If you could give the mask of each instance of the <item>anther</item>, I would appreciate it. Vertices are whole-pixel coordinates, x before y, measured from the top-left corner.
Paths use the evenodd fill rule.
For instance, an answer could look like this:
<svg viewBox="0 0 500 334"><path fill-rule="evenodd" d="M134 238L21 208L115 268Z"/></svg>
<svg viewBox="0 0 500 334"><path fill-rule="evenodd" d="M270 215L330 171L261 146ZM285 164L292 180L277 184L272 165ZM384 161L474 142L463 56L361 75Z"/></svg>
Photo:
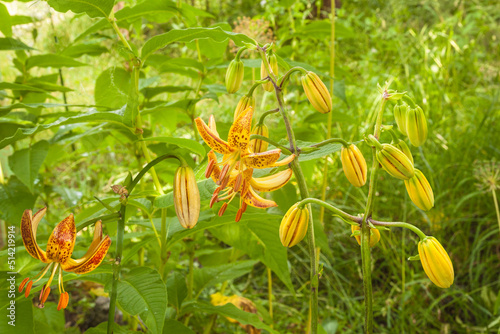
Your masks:
<svg viewBox="0 0 500 334"><path fill-rule="evenodd" d="M212 175L216 162L215 160L210 160L207 166L206 172L205 173L205 177L208 178Z"/></svg>
<svg viewBox="0 0 500 334"><path fill-rule="evenodd" d="M239 210L238 208L237 214L235 218L235 222L239 222L241 218L243 213L242 208L240 208Z"/></svg>
<svg viewBox="0 0 500 334"><path fill-rule="evenodd" d="M216 201L217 203L218 197L218 193L214 192L214 193L210 201L210 204L209 205L211 209L212 207L213 206Z"/></svg>
<svg viewBox="0 0 500 334"><path fill-rule="evenodd" d="M19 287L19 292L21 293L23 290L27 282L30 280L28 276L27 278L24 279L21 283Z"/></svg>
<svg viewBox="0 0 500 334"><path fill-rule="evenodd" d="M239 173L236 178L234 186L234 192L238 192L241 186L242 182L242 180L243 178L241 173Z"/></svg>
<svg viewBox="0 0 500 334"><path fill-rule="evenodd" d="M41 300L40 304L43 308L43 306L47 299L49 295L51 290L50 287L46 287L43 291L43 296Z"/></svg>
<svg viewBox="0 0 500 334"><path fill-rule="evenodd" d="M220 209L218 213L219 216L221 217L223 215L227 208L228 204L226 203L224 203Z"/></svg>
<svg viewBox="0 0 500 334"><path fill-rule="evenodd" d="M28 298L31 288L33 284L33 281L29 281L26 288L25 294L25 298Z"/></svg>

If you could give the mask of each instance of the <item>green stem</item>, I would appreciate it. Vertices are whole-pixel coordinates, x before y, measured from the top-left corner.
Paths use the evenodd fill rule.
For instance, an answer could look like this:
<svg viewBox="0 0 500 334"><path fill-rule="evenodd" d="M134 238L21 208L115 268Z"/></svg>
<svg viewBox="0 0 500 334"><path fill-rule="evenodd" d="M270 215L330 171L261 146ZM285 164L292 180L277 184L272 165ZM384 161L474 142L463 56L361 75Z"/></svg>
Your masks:
<svg viewBox="0 0 500 334"><path fill-rule="evenodd" d="M372 148L372 159L373 161L371 169L368 197L364 215L362 220L361 235L361 250L365 304L365 333L369 334L373 333L373 298L372 291L371 268L370 232L370 228L368 225L367 219L371 217L373 206L374 195L376 191L376 176L379 166L379 164L376 158L376 148ZM378 112L374 132L374 137L379 138L381 129L383 113L386 102L387 92L384 91Z"/></svg>
<svg viewBox="0 0 500 334"><path fill-rule="evenodd" d="M317 263L313 218L312 211L309 206L309 213L310 217L307 234L308 236L310 263L310 281L311 286L310 295L311 327L311 334L317 334L318 322L318 286L313 283L317 281L318 261ZM287 112L284 106L283 94L281 89L277 84L277 78L271 70L270 65L263 49L259 47L259 52L266 69L269 74L270 72L270 79L274 86L279 108L285 125L292 152L298 153L295 137ZM309 193L306 181L301 168L298 158L297 158L292 161L291 166L297 182L302 200L309 197Z"/></svg>
<svg viewBox="0 0 500 334"><path fill-rule="evenodd" d="M276 147L281 149L283 153L288 155L292 155L292 153L288 148L269 138L261 135L253 134L250 136L250 140L261 140L269 143L270 144L275 146Z"/></svg>
<svg viewBox="0 0 500 334"><path fill-rule="evenodd" d="M332 138L328 139L313 145L310 146L313 147L319 147L332 143L338 143L342 144L345 148L347 148L351 145L348 142L341 138Z"/></svg>
<svg viewBox="0 0 500 334"><path fill-rule="evenodd" d="M370 218L367 220L374 225L377 226L396 227L400 227L408 229L417 234L421 240L422 240L427 237L422 231L415 226L411 224L402 222L383 222L374 220Z"/></svg>
<svg viewBox="0 0 500 334"><path fill-rule="evenodd" d="M319 199L313 198L305 198L298 203L298 206L301 208L308 203L317 204L326 209L333 212L344 220L347 221L351 221L360 224L362 220L361 218L353 216L345 212L326 202Z"/></svg>
<svg viewBox="0 0 500 334"><path fill-rule="evenodd" d="M123 240L125 224L126 205L122 205L120 212L120 218L118 221L117 233L116 244L116 248L115 261L113 267L113 278L108 317L107 332L109 334L113 333L114 322L116 309L117 288L117 284L120 277L121 266L121 262L123 247Z"/></svg>
<svg viewBox="0 0 500 334"><path fill-rule="evenodd" d="M273 295L272 294L272 272L270 268L268 266L267 270L268 286L268 299L269 309L269 313L271 320L271 327L272 329L274 324L273 321L273 303L272 299Z"/></svg>
<svg viewBox="0 0 500 334"><path fill-rule="evenodd" d="M277 108L275 109L269 110L263 113L259 119L258 124L264 124L265 118L270 115L276 113L280 111L279 108Z"/></svg>
<svg viewBox="0 0 500 334"><path fill-rule="evenodd" d="M496 196L495 190L493 187L491 190L495 207L497 217L497 221L499 226L499 233L500 231L500 212L499 207Z"/></svg>

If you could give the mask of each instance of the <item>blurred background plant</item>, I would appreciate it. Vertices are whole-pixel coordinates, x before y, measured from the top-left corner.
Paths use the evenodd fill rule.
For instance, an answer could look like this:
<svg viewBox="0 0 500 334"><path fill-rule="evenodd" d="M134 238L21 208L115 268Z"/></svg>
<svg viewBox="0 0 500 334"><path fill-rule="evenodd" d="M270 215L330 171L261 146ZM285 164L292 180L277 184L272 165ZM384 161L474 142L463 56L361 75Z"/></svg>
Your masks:
<svg viewBox="0 0 500 334"><path fill-rule="evenodd" d="M380 219L412 222L441 241L455 265L455 283L449 290L438 289L429 281L418 263L405 260L417 252L415 236L398 230L381 233L381 240L373 251L375 332L404 333L498 333L500 326L500 251L497 198L500 149L499 127L500 63L500 4L496 0L476 1L337 1L335 79L333 102L333 135L355 142L370 130L375 112L376 84L393 79L391 88L410 91L427 116L429 133L425 148L412 148L414 157L434 190L435 208L425 213L411 203L402 183L380 175L381 190L374 201ZM39 227L40 240L46 240L58 217L74 211L77 224L104 211L94 196L113 206L119 202L109 187L124 181L130 168L137 172L144 163L135 137L119 126L101 122L70 124L49 128L10 144L2 144L19 130L53 122L62 117L76 117L82 110L74 105L104 107L98 110L116 110L127 102L131 68L120 42L110 27L86 30L100 20L79 14L54 12L45 2L14 2L0 2L0 13L9 12L11 32L1 19L0 30L4 37L14 37L35 50L0 51L1 82L27 84L36 88L49 89L49 93L15 91L0 85L0 182L0 215L4 246L6 227L17 223L21 210L49 205L47 221ZM262 321L281 332L304 333L307 320L308 257L306 244L300 244L272 259L255 243L268 226L278 226L281 215L298 200L293 182L271 195L280 206L263 215L251 210L246 221L207 229L170 242L170 257L166 266L169 301L166 324L177 318L200 334L207 321L213 321L212 333L243 332L243 328L224 319L232 314L214 312L209 303L211 294L221 291L251 298ZM151 37L174 28L217 25L226 30L242 32L263 43L274 41L277 55L290 65L298 64L328 79L331 1L279 0L260 1L184 1L182 14L167 12L149 13L119 21L119 27L137 47ZM227 42L201 41L188 43L174 43L148 58L139 80L145 137L196 138L191 116L216 115L219 134L225 139L239 97L225 94L224 72L233 55ZM325 332L360 333L363 322L361 263L357 242L348 236L352 233L333 217L326 215L324 233L317 227L323 273L320 283L320 322ZM157 208L172 205L154 198L153 182L142 182L138 198L129 200L138 209L130 211L123 265L126 276L137 266L152 266L160 256L151 221L159 231L160 220ZM66 324L84 330L106 320L88 315L96 296L72 277L64 279L74 302L63 317L51 307L31 310L37 331L60 333ZM297 78L293 78L285 91L297 137L304 142L318 142L325 138L327 117L312 110ZM344 178L338 154L331 155L326 199L351 212L362 212L367 192L354 187ZM26 75L14 67L21 51L30 56L46 53L64 55L87 66L33 66ZM317 159L302 163L312 196L320 198L323 160ZM167 141L148 142L149 149L157 155L172 151L186 155L193 166L202 160ZM156 168L165 190L170 192L176 164L167 161ZM275 106L272 95L260 89L255 92L257 100L256 117ZM261 62L243 58L246 70L241 95L248 90ZM27 103L68 103L72 107L9 107L19 92ZM281 273L271 275L273 312L269 315L267 264L280 260ZM265 119L273 139L285 138L285 128L272 115ZM19 246L16 265L23 271L39 269ZM194 295L187 299L185 275L191 263L194 271ZM204 201L200 224L220 224ZM132 329L142 327L137 315L126 314L118 321ZM111 267L109 258L99 273L86 278L102 284ZM38 163L26 174L26 155ZM206 302L195 311L188 302L199 299ZM116 235L116 224L105 224L108 235ZM169 208L167 221L175 221L174 211ZM141 2L123 1L125 9ZM85 228L82 233L90 242L91 236ZM366 157L370 149L360 146ZM200 165L198 178L205 168Z"/></svg>

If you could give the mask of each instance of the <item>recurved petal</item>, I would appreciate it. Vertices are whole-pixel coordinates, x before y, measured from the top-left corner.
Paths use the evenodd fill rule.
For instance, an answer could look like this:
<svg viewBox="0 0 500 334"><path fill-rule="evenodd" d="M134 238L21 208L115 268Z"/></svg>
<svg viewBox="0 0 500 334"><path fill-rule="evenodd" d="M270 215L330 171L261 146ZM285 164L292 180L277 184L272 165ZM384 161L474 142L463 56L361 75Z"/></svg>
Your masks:
<svg viewBox="0 0 500 334"><path fill-rule="evenodd" d="M214 133L208 125L200 118L196 118L195 121L198 130L201 136L208 146L217 152L223 154L227 154L231 153L235 150L230 147L228 143L220 138L216 132Z"/></svg>
<svg viewBox="0 0 500 334"><path fill-rule="evenodd" d="M260 153L250 153L243 156L242 155L242 159L245 165L250 168L256 168L260 169L274 167L281 154L281 150L279 149L272 150Z"/></svg>
<svg viewBox="0 0 500 334"><path fill-rule="evenodd" d="M253 189L257 191L270 192L278 189L282 187L289 181L293 174L291 169L287 169L282 171L275 174L264 177L258 178L252 178L250 182Z"/></svg>
<svg viewBox="0 0 500 334"><path fill-rule="evenodd" d="M59 223L54 229L48 241L47 246L47 250L46 254L48 259L54 262L64 263L70 258L75 244L76 234L76 226L75 226L73 214L71 214Z"/></svg>
<svg viewBox="0 0 500 334"><path fill-rule="evenodd" d="M65 263L61 263L63 270L70 272L74 272L78 274L88 273L96 268L101 263L105 256L111 244L109 236L102 237L102 226L100 221L95 224L94 239L85 255L81 258L76 260L69 258Z"/></svg>
<svg viewBox="0 0 500 334"><path fill-rule="evenodd" d="M32 210L25 210L22 217L21 226L21 233L24 245L28 253L35 258L45 263L49 262L46 254L38 245L36 241L36 233L38 225L41 220L46 212L47 208L45 207L37 212L32 216Z"/></svg>
<svg viewBox="0 0 500 334"><path fill-rule="evenodd" d="M247 192L244 198L245 203L254 207L263 209L271 207L276 207L277 205L274 201L265 199L259 196L252 188L253 187L249 187Z"/></svg>
<svg viewBox="0 0 500 334"><path fill-rule="evenodd" d="M238 116L232 125L229 131L228 138L228 143L231 148L241 149L239 150L245 151L249 143L253 113L253 109L250 105Z"/></svg>
<svg viewBox="0 0 500 334"><path fill-rule="evenodd" d="M210 115L209 119L209 123L208 126L211 131L218 137L220 137L220 136L217 131L216 126L216 124L215 119L213 115Z"/></svg>

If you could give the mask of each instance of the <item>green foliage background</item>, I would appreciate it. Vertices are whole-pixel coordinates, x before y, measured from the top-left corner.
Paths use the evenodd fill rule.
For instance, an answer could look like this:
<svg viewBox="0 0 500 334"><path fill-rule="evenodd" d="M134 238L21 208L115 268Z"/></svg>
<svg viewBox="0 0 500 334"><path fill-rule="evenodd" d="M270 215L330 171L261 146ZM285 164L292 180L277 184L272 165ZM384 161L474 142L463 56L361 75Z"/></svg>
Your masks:
<svg viewBox="0 0 500 334"><path fill-rule="evenodd" d="M235 96L226 94L223 77L236 48L249 37L229 33L235 30L264 43L269 36L252 36L255 29L268 25L274 37L281 70L296 63L321 75L325 83L329 81L330 47L330 1L168 1L126 1L115 8L117 24L145 63L139 79L140 96L136 98L144 123L140 126L152 156L173 152L182 155L197 172L202 200L202 213L196 229L183 231L175 216L171 192L176 163L168 160L155 167L166 194L159 197L148 174L131 198L118 300L122 332L143 326L153 333L202 333L213 320L212 333L244 332L242 328L225 320L224 315L269 331L284 333L305 333L308 316L309 259L305 241L288 251L280 244L277 231L282 214L298 200L294 181L270 195L280 206L266 211L249 209L239 224L233 221L237 208L231 204L223 218L207 206L214 184L204 179L204 149L191 120L214 114L223 139L227 135L237 102L260 74L260 60L245 59L245 84ZM431 212L420 211L409 199L402 183L380 172L374 209L378 219L411 222L440 240L454 263L455 283L449 290L439 289L429 281L419 263L405 260L417 252L417 237L399 229L382 232L382 240L373 251L375 333L497 333L500 329L500 298L499 231L490 184L499 185L500 6L497 1L390 1L353 1L337 4L333 136L356 142L373 128L378 84L391 80L391 88L409 92L423 108L428 120L429 138L423 147L412 149L418 167L429 178L437 201ZM119 208L119 196L110 191L110 185L124 183L130 171L134 176L146 164L135 130L131 94L133 61L104 16L113 11L113 0L91 0L91 7L73 1L51 0L31 3L0 1L0 216L4 248L8 226L18 226L23 211L48 206L48 214L39 226L37 239L43 247L54 226L73 211L77 226L107 212L94 196L113 208ZM316 230L324 270L320 282L320 322L325 333L361 333L363 321L363 290L359 247L346 225L326 214L324 230L318 222ZM114 240L107 258L98 270L79 277L65 273L65 285L71 296L68 310L57 313L55 296L40 310L22 297L17 298L17 330L27 333L102 333L106 328L91 311L96 307L97 297L109 291L117 223L111 219L103 228ZM301 162L313 197L320 197L324 158L329 157L327 200L352 213L363 212L368 188L352 188L343 174L338 153L323 152ZM325 138L327 116L314 111L302 90L297 76L292 78L285 95L298 140L317 143ZM209 297L224 286L226 294L239 294L255 302L259 316L250 316L230 305L213 307ZM152 224L160 231L160 208L167 208L169 258L164 273L158 273L159 248ZM40 264L26 253L17 232L16 265L19 280L40 270ZM276 107L274 96L258 88L256 115ZM92 229L85 228L78 235L74 258L84 254L92 237ZM273 140L285 139L285 128L276 116L266 118ZM274 318L268 312L267 265L272 271ZM192 299L188 297L186 282L190 259L194 259ZM493 177L488 179L480 162L493 160ZM2 270L6 270L7 249L0 251ZM385 114L386 123L393 119L390 107ZM10 332L2 318L1 333ZM8 289L3 276L0 287ZM362 144L366 158L370 149ZM2 290L2 310L6 293Z"/></svg>

